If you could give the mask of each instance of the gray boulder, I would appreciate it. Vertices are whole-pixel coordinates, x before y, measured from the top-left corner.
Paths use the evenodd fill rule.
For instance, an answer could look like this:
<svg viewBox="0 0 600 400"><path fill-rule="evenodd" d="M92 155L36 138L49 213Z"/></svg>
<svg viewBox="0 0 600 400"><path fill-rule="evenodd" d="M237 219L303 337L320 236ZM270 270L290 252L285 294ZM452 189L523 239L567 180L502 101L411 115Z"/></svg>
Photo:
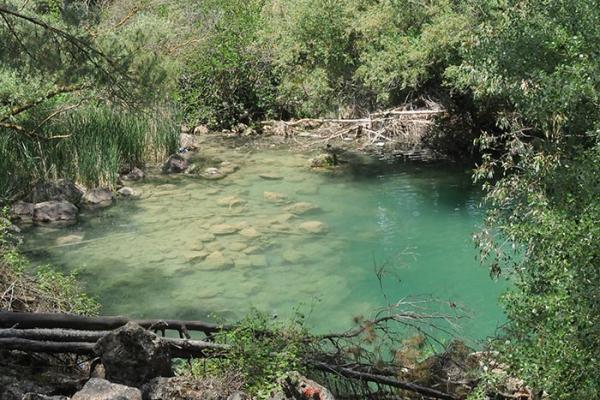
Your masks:
<svg viewBox="0 0 600 400"><path fill-rule="evenodd" d="M19 201L12 206L10 210L10 218L17 223L23 223L25 224L33 222L34 204L21 201Z"/></svg>
<svg viewBox="0 0 600 400"><path fill-rule="evenodd" d="M35 204L32 219L35 224L70 224L76 222L78 212L78 208L73 204L67 201L48 201Z"/></svg>
<svg viewBox="0 0 600 400"><path fill-rule="evenodd" d="M79 204L84 192L82 188L71 181L65 180L56 180L58 181L42 182L37 183L27 197L25 201L32 203L37 203L49 201L67 201L74 204Z"/></svg>
<svg viewBox="0 0 600 400"><path fill-rule="evenodd" d="M180 173L185 171L188 167L188 163L186 159L180 155L174 154L169 157L165 163L162 168L163 173L168 173L166 174L175 173Z"/></svg>
<svg viewBox="0 0 600 400"><path fill-rule="evenodd" d="M71 400L142 400L142 395L139 389L119 384L115 384L103 379L93 378L86 383L84 387L73 396Z"/></svg>
<svg viewBox="0 0 600 400"><path fill-rule="evenodd" d="M99 188L91 189L84 194L82 198L82 204L86 207L91 209L104 208L112 205L114 200L114 195L112 191L108 189Z"/></svg>
<svg viewBox="0 0 600 400"><path fill-rule="evenodd" d="M125 186L121 188L116 192L121 196L124 197L136 196L136 192L130 187Z"/></svg>
<svg viewBox="0 0 600 400"><path fill-rule="evenodd" d="M138 386L156 377L173 376L170 352L167 344L154 334L134 323L130 322L124 326L107 334L96 343L95 351L100 357L105 369L106 378L114 382L132 386Z"/></svg>

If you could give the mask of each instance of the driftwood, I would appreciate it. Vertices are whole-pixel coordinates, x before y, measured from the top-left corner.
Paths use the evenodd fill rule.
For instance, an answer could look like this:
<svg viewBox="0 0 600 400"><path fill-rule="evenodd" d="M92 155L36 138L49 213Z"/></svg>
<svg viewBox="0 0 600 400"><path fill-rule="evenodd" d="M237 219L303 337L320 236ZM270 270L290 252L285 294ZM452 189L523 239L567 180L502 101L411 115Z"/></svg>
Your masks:
<svg viewBox="0 0 600 400"><path fill-rule="evenodd" d="M24 313L9 312L0 312L0 328L17 328L21 329L44 328L53 328L83 330L106 331L115 329L125 325L129 322L133 322L147 329L157 331L174 330L179 332L181 337L190 337L188 331L197 331L202 332L209 336L214 333L232 328L230 326L214 324L202 321L161 320L157 319L132 320L125 317L87 317L65 314Z"/></svg>

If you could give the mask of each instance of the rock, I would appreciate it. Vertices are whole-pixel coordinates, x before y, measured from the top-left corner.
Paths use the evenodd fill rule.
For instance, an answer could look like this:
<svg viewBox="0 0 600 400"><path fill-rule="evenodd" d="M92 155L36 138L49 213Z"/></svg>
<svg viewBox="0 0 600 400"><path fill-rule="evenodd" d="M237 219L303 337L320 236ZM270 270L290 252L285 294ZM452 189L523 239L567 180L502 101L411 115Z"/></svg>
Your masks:
<svg viewBox="0 0 600 400"><path fill-rule="evenodd" d="M209 130L207 126L203 125L199 125L194 128L193 133L195 135L201 135L208 134L209 132Z"/></svg>
<svg viewBox="0 0 600 400"><path fill-rule="evenodd" d="M224 178L227 177L227 174L217 168L211 167L212 168L207 168L199 175L203 178L209 180L219 180Z"/></svg>
<svg viewBox="0 0 600 400"><path fill-rule="evenodd" d="M180 148L186 149L189 150L194 150L198 149L199 145L199 140L193 135L186 133L181 133L180 136Z"/></svg>
<svg viewBox="0 0 600 400"><path fill-rule="evenodd" d="M183 172L188 168L188 164L187 160L178 154L174 154L169 157L165 163L162 168L163 173L169 174L172 173L179 173Z"/></svg>
<svg viewBox="0 0 600 400"><path fill-rule="evenodd" d="M112 192L108 189L98 188L93 189L89 190L83 195L82 200L82 204L86 207L92 209L104 208L112 205L115 198Z"/></svg>
<svg viewBox="0 0 600 400"><path fill-rule="evenodd" d="M218 378L211 376L205 376L201 379L185 376L170 378L157 378L144 385L142 389L144 400L224 400L234 393L240 390L241 385L240 380L236 380L224 378ZM245 398L240 398L240 400L245 400Z"/></svg>
<svg viewBox="0 0 600 400"><path fill-rule="evenodd" d="M222 250L225 247L218 241L213 241L215 242L211 242L206 245L206 250L210 252L213 252Z"/></svg>
<svg viewBox="0 0 600 400"><path fill-rule="evenodd" d="M305 233L316 234L322 234L326 232L327 232L328 228L326 224L320 221L307 221L300 224L299 227L300 230Z"/></svg>
<svg viewBox="0 0 600 400"><path fill-rule="evenodd" d="M11 219L17 223L32 223L35 204L19 201L12 206L9 213Z"/></svg>
<svg viewBox="0 0 600 400"><path fill-rule="evenodd" d="M248 255L236 258L235 263L236 267L240 268L257 267L268 267L268 262L265 255L254 254L256 255Z"/></svg>
<svg viewBox="0 0 600 400"><path fill-rule="evenodd" d="M55 240L56 245L60 246L73 244L80 243L83 239L83 235L71 234L72 235L67 235L59 237Z"/></svg>
<svg viewBox="0 0 600 400"><path fill-rule="evenodd" d="M234 226L235 225L223 224L216 224L218 225L214 225L209 228L210 232L215 235L227 235L235 233L239 231L238 227Z"/></svg>
<svg viewBox="0 0 600 400"><path fill-rule="evenodd" d="M71 400L142 400L142 394L139 389L119 384L112 383L106 380L97 378L91 378L85 385L82 390L78 391L72 398Z"/></svg>
<svg viewBox="0 0 600 400"><path fill-rule="evenodd" d="M136 194L136 192L130 187L125 186L121 188L116 192L121 196L126 197L135 196Z"/></svg>
<svg viewBox="0 0 600 400"><path fill-rule="evenodd" d="M121 178L124 181L138 181L142 180L145 176L144 172L140 169L136 167L132 169L126 174L122 175Z"/></svg>
<svg viewBox="0 0 600 400"><path fill-rule="evenodd" d="M283 178L284 177L276 174L269 173L265 173L263 174L259 174L259 177L266 180L282 180Z"/></svg>
<svg viewBox="0 0 600 400"><path fill-rule="evenodd" d="M265 191L263 195L264 199L270 202L275 203L281 203L286 201L288 197L286 194L282 193Z"/></svg>
<svg viewBox="0 0 600 400"><path fill-rule="evenodd" d="M261 235L256 229L252 227L248 227L243 229L239 232L241 236L252 239L260 237Z"/></svg>
<svg viewBox="0 0 600 400"><path fill-rule="evenodd" d="M197 238L199 240L202 242L209 242L215 240L215 235L211 233L207 232L205 232L198 235Z"/></svg>
<svg viewBox="0 0 600 400"><path fill-rule="evenodd" d="M233 242L227 246L226 245L227 249L233 251L238 252L242 251L248 247L248 244L247 244L243 242Z"/></svg>
<svg viewBox="0 0 600 400"><path fill-rule="evenodd" d="M316 382L305 377L294 371L291 371L281 384L284 389L284 392L291 394L292 398L328 400L336 400L328 389Z"/></svg>
<svg viewBox="0 0 600 400"><path fill-rule="evenodd" d="M220 167L219 168L223 173L227 174L231 174L235 172L239 169L239 166L228 161L224 161L220 163Z"/></svg>
<svg viewBox="0 0 600 400"><path fill-rule="evenodd" d="M41 394L35 393L28 393L23 396L21 400L69 400L69 398L65 396L58 395L54 396L49 396Z"/></svg>
<svg viewBox="0 0 600 400"><path fill-rule="evenodd" d="M201 250L199 251L195 251L184 253L184 257L187 262L196 262L204 260L209 254L208 251Z"/></svg>
<svg viewBox="0 0 600 400"><path fill-rule="evenodd" d="M229 400L250 400L250 397L243 392L239 391L233 393L226 399Z"/></svg>
<svg viewBox="0 0 600 400"><path fill-rule="evenodd" d="M282 255L283 260L288 263L293 264L297 264L301 262L303 258L303 257L302 253L296 250L292 249L287 249L289 250L284 251Z"/></svg>
<svg viewBox="0 0 600 400"><path fill-rule="evenodd" d="M129 323L107 334L96 343L94 350L98 354L105 368L106 378L113 382L134 386L138 386L153 378L161 376L173 376L169 346L157 336L133 322Z"/></svg>
<svg viewBox="0 0 600 400"><path fill-rule="evenodd" d="M334 158L329 154L323 153L325 154L320 154L315 157L310 159L309 162L311 167L314 168L332 167L335 163Z"/></svg>
<svg viewBox="0 0 600 400"><path fill-rule="evenodd" d="M72 203L65 201L49 201L45 202L39 203L34 206L33 216L32 219L35 224L70 224L76 222L78 211L77 207Z"/></svg>
<svg viewBox="0 0 600 400"><path fill-rule="evenodd" d="M242 252L247 255L255 254L259 253L263 251L263 248L260 246L250 246L243 250Z"/></svg>
<svg viewBox="0 0 600 400"><path fill-rule="evenodd" d="M242 206L246 204L246 201L236 196L226 196L228 197L224 197L217 200L217 205L222 206L228 207L230 208L238 206Z"/></svg>
<svg viewBox="0 0 600 400"><path fill-rule="evenodd" d="M317 212L321 210L320 207L314 204L307 202L298 202L286 207L285 210L293 214L300 215Z"/></svg>
<svg viewBox="0 0 600 400"><path fill-rule="evenodd" d="M229 258L224 256L224 254L220 251L215 251L207 256L204 262L211 268L221 269L230 268L234 266L234 261Z"/></svg>
<svg viewBox="0 0 600 400"><path fill-rule="evenodd" d="M37 203L49 201L67 201L74 204L78 204L80 201L84 193L83 189L79 186L72 182L67 180L57 180L59 181L43 182L37 183L27 197L26 200L31 203Z"/></svg>

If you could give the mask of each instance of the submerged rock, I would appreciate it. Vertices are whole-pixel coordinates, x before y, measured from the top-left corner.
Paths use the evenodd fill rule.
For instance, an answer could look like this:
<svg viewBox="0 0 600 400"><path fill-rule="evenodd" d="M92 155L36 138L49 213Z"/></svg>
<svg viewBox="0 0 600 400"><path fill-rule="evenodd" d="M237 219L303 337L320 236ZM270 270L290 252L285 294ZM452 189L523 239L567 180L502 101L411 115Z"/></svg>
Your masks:
<svg viewBox="0 0 600 400"><path fill-rule="evenodd" d="M163 376L173 376L169 346L157 336L133 322L129 323L107 334L96 343L94 350L99 355L105 370L106 378L113 382L134 386L138 386L156 377Z"/></svg>
<svg viewBox="0 0 600 400"><path fill-rule="evenodd" d="M317 168L330 167L335 165L335 161L332 155L324 153L325 154L320 154L315 157L310 159L309 161L311 169L312 168Z"/></svg>
<svg viewBox="0 0 600 400"><path fill-rule="evenodd" d="M197 238L199 240L202 242L209 242L214 240L215 239L215 235L209 232L205 232L198 235Z"/></svg>
<svg viewBox="0 0 600 400"><path fill-rule="evenodd" d="M307 221L300 224L299 227L300 230L305 233L316 234L322 234L327 232L328 230L328 226L324 223L320 221Z"/></svg>
<svg viewBox="0 0 600 400"><path fill-rule="evenodd" d="M264 174L259 174L259 177L266 180L282 180L283 178L283 176L275 174L269 173L262 173Z"/></svg>
<svg viewBox="0 0 600 400"><path fill-rule="evenodd" d="M187 262L196 262L204 260L209 254L209 252L204 250L200 250L198 251L193 251L185 253L184 252L184 257Z"/></svg>
<svg viewBox="0 0 600 400"><path fill-rule="evenodd" d="M70 245L79 243L83 240L84 236L81 234L69 234L71 235L67 235L59 237L55 240L56 245L61 246L66 245Z"/></svg>
<svg viewBox="0 0 600 400"><path fill-rule="evenodd" d="M35 224L70 224L76 222L78 211L77 207L72 203L65 201L47 201L35 205L32 219Z"/></svg>
<svg viewBox="0 0 600 400"><path fill-rule="evenodd" d="M108 189L99 188L95 188L88 191L83 195L82 200L82 204L86 207L91 209L104 208L112 205L114 200L114 196L112 192Z"/></svg>
<svg viewBox="0 0 600 400"><path fill-rule="evenodd" d="M228 176L228 174L217 168L211 167L212 168L207 168L201 173L200 174L201 177L208 180L219 180L224 178Z"/></svg>
<svg viewBox="0 0 600 400"><path fill-rule="evenodd" d="M188 167L188 163L185 158L178 154L174 154L169 157L165 163L162 168L163 173L168 173L166 174L175 173L181 173L185 171Z"/></svg>
<svg viewBox="0 0 600 400"><path fill-rule="evenodd" d="M227 235L235 233L239 231L239 228L233 225L225 224L216 224L218 225L214 225L209 228L210 232L215 235Z"/></svg>
<svg viewBox="0 0 600 400"><path fill-rule="evenodd" d="M261 236L260 232L259 232L254 228L252 227L248 227L243 229L239 232L241 236L252 239L257 238Z"/></svg>
<svg viewBox="0 0 600 400"><path fill-rule="evenodd" d="M263 195L264 199L269 202L276 203L281 203L287 201L288 197L286 194L282 193L265 191Z"/></svg>
<svg viewBox="0 0 600 400"><path fill-rule="evenodd" d="M314 204L307 202L299 202L291 205L285 208L285 210L293 214L300 215L317 212L321 210L320 207Z"/></svg>
<svg viewBox="0 0 600 400"><path fill-rule="evenodd" d="M239 169L239 165L226 161L222 161L224 162L221 162L219 167L220 171L221 171L226 174L231 174L235 172Z"/></svg>
<svg viewBox="0 0 600 400"><path fill-rule="evenodd" d="M242 199L237 196L226 196L228 197L224 197L217 200L217 205L232 208L230 207L242 206L246 204L246 201Z"/></svg>
<svg viewBox="0 0 600 400"><path fill-rule="evenodd" d="M205 264L212 268L222 269L226 268L230 268L234 266L234 261L226 256L220 251L215 251L207 256L205 260Z"/></svg>
<svg viewBox="0 0 600 400"><path fill-rule="evenodd" d="M33 203L29 203L20 201L13 205L10 209L9 213L11 220L17 223L23 223L25 224L33 222L33 218L34 210L35 205Z"/></svg>
<svg viewBox="0 0 600 400"><path fill-rule="evenodd" d="M142 400L142 394L139 389L119 384L112 383L106 380L97 378L91 378L85 385L82 390L79 391L73 396L71 400Z"/></svg>

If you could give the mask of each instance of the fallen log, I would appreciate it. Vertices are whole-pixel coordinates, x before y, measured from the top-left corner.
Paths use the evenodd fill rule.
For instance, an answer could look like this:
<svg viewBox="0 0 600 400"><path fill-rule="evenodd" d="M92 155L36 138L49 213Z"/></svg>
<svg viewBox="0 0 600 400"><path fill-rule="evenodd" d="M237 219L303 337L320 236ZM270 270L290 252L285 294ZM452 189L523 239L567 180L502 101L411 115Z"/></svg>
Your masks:
<svg viewBox="0 0 600 400"><path fill-rule="evenodd" d="M407 382L403 382L393 377L373 374L359 371L318 361L311 361L310 365L321 371L365 382L370 382L384 385L421 394L428 397L444 400L458 400L458 398L452 395L429 387Z"/></svg>
<svg viewBox="0 0 600 400"><path fill-rule="evenodd" d="M0 329L0 339L7 338L15 338L41 341L64 342L87 342L94 343L111 331L89 331L60 329L48 329L44 328L40 329L16 329L11 328L7 329Z"/></svg>
<svg viewBox="0 0 600 400"><path fill-rule="evenodd" d="M87 317L69 314L49 313L25 313L0 311L0 328L17 328L21 329L44 328L56 328L81 330L106 331L115 329L125 325L129 322L133 322L147 329L158 330L174 330L187 337L186 331L199 331L209 335L224 330L231 329L231 326L214 324L202 321L168 320L152 319L134 320L124 317Z"/></svg>

